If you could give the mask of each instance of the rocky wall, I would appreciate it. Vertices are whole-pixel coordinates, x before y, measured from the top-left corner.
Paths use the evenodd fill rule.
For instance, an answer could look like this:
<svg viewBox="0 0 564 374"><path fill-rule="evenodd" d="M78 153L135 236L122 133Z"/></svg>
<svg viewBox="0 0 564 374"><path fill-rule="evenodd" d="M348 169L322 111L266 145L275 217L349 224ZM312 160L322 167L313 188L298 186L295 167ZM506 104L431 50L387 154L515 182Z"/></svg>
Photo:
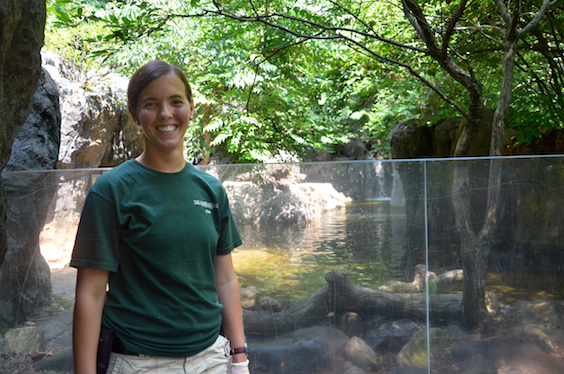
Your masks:
<svg viewBox="0 0 564 374"><path fill-rule="evenodd" d="M59 150L61 121L57 86L44 69L38 88L33 97L33 109L17 136L12 148L11 157L2 174L2 178L6 200L6 226L8 249L0 274L0 326L8 326L24 322L38 308L48 304L51 292L50 269L40 252L39 243L39 235L46 221L50 203L54 194L57 183L54 179L55 175L46 171L54 169L57 163Z"/></svg>

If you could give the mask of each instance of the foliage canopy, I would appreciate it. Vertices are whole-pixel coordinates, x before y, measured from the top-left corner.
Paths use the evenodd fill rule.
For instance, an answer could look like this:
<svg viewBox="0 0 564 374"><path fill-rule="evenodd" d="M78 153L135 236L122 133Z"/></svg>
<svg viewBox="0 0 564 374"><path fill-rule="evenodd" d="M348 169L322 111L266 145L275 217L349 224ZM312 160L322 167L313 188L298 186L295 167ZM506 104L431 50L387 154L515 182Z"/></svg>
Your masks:
<svg viewBox="0 0 564 374"><path fill-rule="evenodd" d="M195 158L202 157L209 148L237 162L259 161L280 153L304 157L308 150L320 149L334 151L351 137L357 137L372 145L376 157L389 157L388 138L392 128L400 121L415 117L432 124L452 115L468 116L469 97L464 87L432 55L417 31L416 23L406 11L406 2L419 7L441 48L447 50L451 59L481 83L483 107L495 109L500 90L504 24L495 1L376 1L368 3L356 0L336 1L239 0L230 2L202 0L183 1L173 0L118 1L90 0L49 0L50 24L48 45L77 63L110 66L127 76L148 59L161 58L176 64L187 73L196 93L199 115L190 137L200 140L188 152ZM564 120L562 86L564 77L562 13L561 2L549 10L536 28L519 42L511 122L520 142L529 142L551 128L561 127ZM527 23L540 6L532 2L523 2L520 14L522 24ZM203 139L206 132L210 135L208 146Z"/></svg>

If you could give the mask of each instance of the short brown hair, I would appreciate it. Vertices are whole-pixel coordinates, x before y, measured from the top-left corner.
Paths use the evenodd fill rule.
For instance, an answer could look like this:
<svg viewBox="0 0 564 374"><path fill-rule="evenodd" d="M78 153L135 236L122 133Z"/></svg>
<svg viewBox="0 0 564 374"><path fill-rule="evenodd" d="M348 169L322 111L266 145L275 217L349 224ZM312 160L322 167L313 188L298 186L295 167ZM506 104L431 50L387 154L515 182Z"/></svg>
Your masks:
<svg viewBox="0 0 564 374"><path fill-rule="evenodd" d="M176 66L162 60L153 60L146 63L137 70L133 75L130 80L127 93L128 103L131 108L136 111L137 109L139 97L142 91L152 82L161 76L172 72L180 78L184 84L186 89L186 95L191 105L192 99L192 94L190 85L184 73Z"/></svg>

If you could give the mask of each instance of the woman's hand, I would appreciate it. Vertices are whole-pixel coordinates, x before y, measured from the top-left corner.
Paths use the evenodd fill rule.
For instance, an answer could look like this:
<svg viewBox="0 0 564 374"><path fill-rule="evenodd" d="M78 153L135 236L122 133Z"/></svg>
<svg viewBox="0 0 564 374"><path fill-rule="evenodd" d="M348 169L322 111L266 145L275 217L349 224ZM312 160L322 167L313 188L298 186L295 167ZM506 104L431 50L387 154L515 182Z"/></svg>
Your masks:
<svg viewBox="0 0 564 374"><path fill-rule="evenodd" d="M249 362L246 358L246 355L245 357L245 361L241 362L236 362L230 363L227 374L249 374ZM241 354L239 355L243 355L245 354Z"/></svg>

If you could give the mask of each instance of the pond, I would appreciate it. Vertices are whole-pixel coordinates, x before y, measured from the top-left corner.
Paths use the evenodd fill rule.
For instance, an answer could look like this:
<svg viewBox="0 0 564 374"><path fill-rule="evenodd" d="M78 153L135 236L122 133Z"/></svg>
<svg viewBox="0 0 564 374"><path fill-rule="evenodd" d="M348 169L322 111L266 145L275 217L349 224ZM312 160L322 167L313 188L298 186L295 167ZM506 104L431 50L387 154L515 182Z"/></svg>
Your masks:
<svg viewBox="0 0 564 374"><path fill-rule="evenodd" d="M405 227L405 213L392 211L389 202L372 202L350 203L343 209L329 211L320 218L310 223L294 225L289 227L270 225L253 226L249 225L239 227L244 243L233 255L235 267L243 287L256 286L262 294L277 298L290 299L306 298L325 284L325 275L334 270L345 270L354 284L370 287L378 287L388 280L402 278L402 264L405 253L400 243L405 240L405 229L401 228L401 221Z"/></svg>

